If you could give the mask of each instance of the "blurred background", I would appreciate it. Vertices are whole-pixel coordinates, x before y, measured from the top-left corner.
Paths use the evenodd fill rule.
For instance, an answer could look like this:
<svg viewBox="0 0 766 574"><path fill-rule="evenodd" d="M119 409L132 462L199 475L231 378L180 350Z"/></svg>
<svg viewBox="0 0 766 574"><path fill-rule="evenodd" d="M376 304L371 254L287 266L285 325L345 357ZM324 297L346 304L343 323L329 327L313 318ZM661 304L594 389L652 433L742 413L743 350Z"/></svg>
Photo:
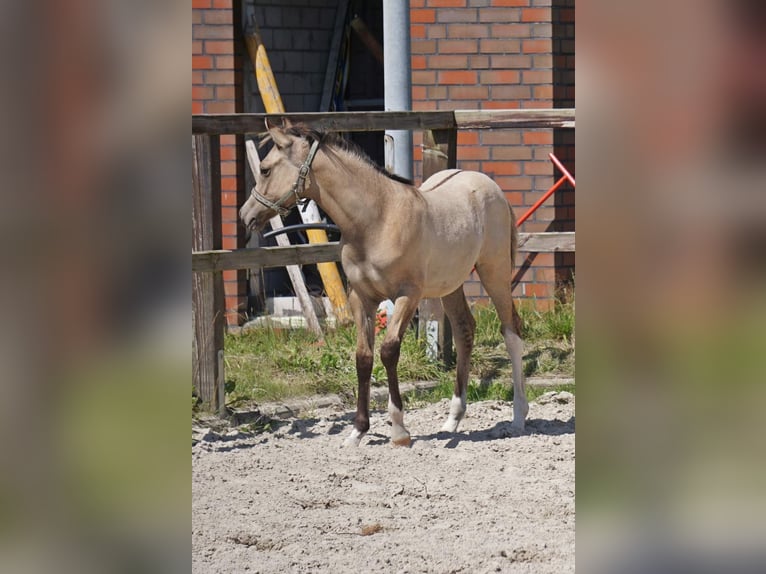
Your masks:
<svg viewBox="0 0 766 574"><path fill-rule="evenodd" d="M189 382L191 378L189 232L189 81L190 5L179 0L145 3L85 0L0 4L0 51L5 80L0 109L4 129L1 177L0 370L0 568L2 572L188 571L190 556ZM681 0L636 2L581 0L577 6L578 278L578 567L582 572L763 571L766 504L766 385L766 10L763 2L739 0Z"/></svg>

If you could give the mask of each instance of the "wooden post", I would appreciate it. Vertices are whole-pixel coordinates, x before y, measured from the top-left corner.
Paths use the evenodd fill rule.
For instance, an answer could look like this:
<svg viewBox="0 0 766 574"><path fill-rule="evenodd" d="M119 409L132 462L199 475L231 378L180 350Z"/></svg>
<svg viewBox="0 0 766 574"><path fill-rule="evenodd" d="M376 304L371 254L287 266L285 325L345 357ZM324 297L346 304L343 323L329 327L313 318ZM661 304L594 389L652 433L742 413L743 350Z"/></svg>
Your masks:
<svg viewBox="0 0 766 574"><path fill-rule="evenodd" d="M450 324L444 313L440 299L424 299L419 306L419 317L418 326L419 336L426 338L429 355L443 362L446 367L450 367L454 362L454 357ZM423 132L423 181L440 170L456 168L457 140L457 129L442 129L440 130L427 130Z"/></svg>
<svg viewBox="0 0 766 574"><path fill-rule="evenodd" d="M193 349L195 362L193 366L193 384L203 402L203 408L216 413L224 407L220 404L219 393L224 384L224 376L219 354L223 352L223 343L225 323L223 276L221 271L209 273L193 272L193 326L194 332ZM192 250L222 249L221 206L220 136L197 135L192 137L192 211L193 223Z"/></svg>

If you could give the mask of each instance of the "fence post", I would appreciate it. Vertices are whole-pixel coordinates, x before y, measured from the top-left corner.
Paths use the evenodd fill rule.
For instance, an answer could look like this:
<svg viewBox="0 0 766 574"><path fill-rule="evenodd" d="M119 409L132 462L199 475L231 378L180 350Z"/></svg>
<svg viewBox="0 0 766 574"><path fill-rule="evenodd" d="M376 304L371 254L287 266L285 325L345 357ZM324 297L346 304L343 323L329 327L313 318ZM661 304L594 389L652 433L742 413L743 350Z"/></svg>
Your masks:
<svg viewBox="0 0 766 574"><path fill-rule="evenodd" d="M219 352L223 353L223 343L225 323L223 272L194 272L192 278L194 351L193 385L203 402L203 409L218 412L224 410L218 395L224 384L223 362L219 360ZM192 139L192 211L193 224L192 251L201 251L222 248L221 207L220 136L194 135Z"/></svg>
<svg viewBox="0 0 766 574"><path fill-rule="evenodd" d="M423 299L419 307L418 335L426 339L428 352L431 357L442 361L447 368L454 364L454 358L451 327L439 299ZM424 181L436 172L446 169L456 168L457 142L457 129L427 130L423 132L423 153L422 168Z"/></svg>

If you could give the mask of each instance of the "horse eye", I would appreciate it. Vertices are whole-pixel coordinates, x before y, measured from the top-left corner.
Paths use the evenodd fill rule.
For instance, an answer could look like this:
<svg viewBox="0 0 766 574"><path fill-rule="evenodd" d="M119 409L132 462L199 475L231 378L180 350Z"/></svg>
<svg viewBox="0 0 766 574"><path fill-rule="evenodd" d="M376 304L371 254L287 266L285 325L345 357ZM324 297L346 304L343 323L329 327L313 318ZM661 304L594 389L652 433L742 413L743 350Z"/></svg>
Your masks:
<svg viewBox="0 0 766 574"><path fill-rule="evenodd" d="M265 177L268 177L270 173L271 169L269 168L261 168L261 175Z"/></svg>

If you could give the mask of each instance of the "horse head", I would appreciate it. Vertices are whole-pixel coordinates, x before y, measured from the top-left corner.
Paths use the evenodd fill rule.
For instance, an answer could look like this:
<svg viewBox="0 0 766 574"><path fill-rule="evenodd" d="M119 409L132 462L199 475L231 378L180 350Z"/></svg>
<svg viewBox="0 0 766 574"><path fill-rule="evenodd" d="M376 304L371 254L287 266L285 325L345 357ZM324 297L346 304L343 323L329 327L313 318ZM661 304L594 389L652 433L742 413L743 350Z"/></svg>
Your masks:
<svg viewBox="0 0 766 574"><path fill-rule="evenodd" d="M251 194L240 210L239 216L247 228L261 230L268 220L277 214L284 216L303 198L307 182L308 173L319 143L303 137L286 121L281 127L269 125L267 119L266 124L268 136L274 144L271 150L261 162L255 153L253 170L256 184L252 189Z"/></svg>

